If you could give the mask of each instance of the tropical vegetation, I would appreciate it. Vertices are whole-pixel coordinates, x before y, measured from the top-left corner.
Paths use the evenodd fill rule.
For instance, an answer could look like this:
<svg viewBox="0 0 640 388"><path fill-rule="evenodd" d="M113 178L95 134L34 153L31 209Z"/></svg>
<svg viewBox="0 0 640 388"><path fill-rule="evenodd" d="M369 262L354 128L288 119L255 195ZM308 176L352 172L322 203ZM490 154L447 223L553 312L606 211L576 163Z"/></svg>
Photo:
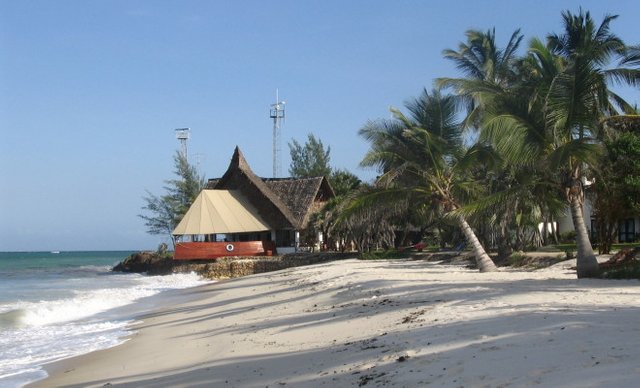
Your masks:
<svg viewBox="0 0 640 388"><path fill-rule="evenodd" d="M304 145L300 144L297 140L293 139L288 145L290 150L291 162L289 170L289 174L293 177L300 178L322 176L328 176L331 174L330 159L330 146L325 150L324 144L312 134L308 134L308 138Z"/></svg>
<svg viewBox="0 0 640 388"><path fill-rule="evenodd" d="M165 180L165 194L161 195L155 195L148 191L147 194L143 199L146 204L141 208L145 213L138 216L145 221L148 234L159 235L164 235L169 237L175 248L175 242L172 233L175 228L186 213L193 202L205 185L204 177L200 176L195 166L191 165L184 154L178 151L174 156L174 172L176 179Z"/></svg>
<svg viewBox="0 0 640 388"><path fill-rule="evenodd" d="M576 235L578 277L598 276L598 266L583 215L585 189L592 181L607 149L612 156L610 136L601 123L608 117L635 113L634 108L612 90L612 86L622 84L637 88L640 84L640 54L637 46L627 46L609 27L617 16L607 16L598 25L588 12L581 10L576 14L567 11L562 14L563 32L549 34L544 41L532 38L524 56L516 55L524 36L515 30L504 49L497 47L494 30L483 31L471 30L466 33L467 41L460 44L457 50L444 50L443 55L454 62L464 77L441 78L436 81L437 90L427 93L407 104L408 116L393 108L394 120L370 121L360 132L371 145L362 165L377 167L381 174L373 191L365 193L350 205L355 210L366 205L402 199L410 206L457 222L474 251L480 270L488 270L480 260L486 254L480 242L499 249L505 255L528 244L539 244L548 238L545 227L541 232L536 226L556 218L566 206L570 210ZM455 122L456 103L467 108L462 123ZM537 239L527 241L527 231ZM476 232L468 225L475 224ZM443 94L449 89L453 95ZM463 130L470 135L462 136Z"/></svg>

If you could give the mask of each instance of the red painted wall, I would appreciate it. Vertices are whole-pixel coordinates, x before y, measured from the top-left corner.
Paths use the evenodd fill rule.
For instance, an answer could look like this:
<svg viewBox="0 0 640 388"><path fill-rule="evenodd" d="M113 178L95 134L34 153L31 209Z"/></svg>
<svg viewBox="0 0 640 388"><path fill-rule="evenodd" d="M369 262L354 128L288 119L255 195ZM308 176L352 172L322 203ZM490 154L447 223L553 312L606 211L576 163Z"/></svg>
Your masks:
<svg viewBox="0 0 640 388"><path fill-rule="evenodd" d="M245 256L270 256L276 253L275 243L272 241L250 241L246 242L192 242L176 243L174 256L174 260L214 259L222 257Z"/></svg>

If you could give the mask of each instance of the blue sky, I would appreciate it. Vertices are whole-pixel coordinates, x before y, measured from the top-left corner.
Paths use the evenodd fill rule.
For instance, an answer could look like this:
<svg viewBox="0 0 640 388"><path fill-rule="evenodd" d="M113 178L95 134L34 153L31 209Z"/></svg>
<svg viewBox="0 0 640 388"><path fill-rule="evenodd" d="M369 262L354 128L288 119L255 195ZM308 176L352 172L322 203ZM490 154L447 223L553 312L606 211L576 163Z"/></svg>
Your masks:
<svg viewBox="0 0 640 388"><path fill-rule="evenodd" d="M178 147L174 128L191 127L189 154L206 177L219 177L226 169L235 146L239 145L257 175L272 176L272 123L268 116L277 88L286 103L286 121L281 130L281 171L286 175L290 161L287 143L294 138L303 143L310 132L331 147L331 166L349 170L367 181L373 178L376 172L357 167L368 146L356 133L368 120L389 117L389 106L399 107L438 77L460 75L440 54L444 48L456 48L467 29L495 29L501 46L515 29L521 28L526 40L561 30L561 10L577 11L580 6L590 11L598 23L606 13L620 15L611 28L629 44L640 44L637 25L640 7L637 1L373 1L153 1L147 0L107 1L60 1L0 0L0 250L67 250L152 249L167 238L148 235L139 215L146 189L160 195L165 179L172 179L172 157ZM637 90L623 90L624 97L639 103Z"/></svg>

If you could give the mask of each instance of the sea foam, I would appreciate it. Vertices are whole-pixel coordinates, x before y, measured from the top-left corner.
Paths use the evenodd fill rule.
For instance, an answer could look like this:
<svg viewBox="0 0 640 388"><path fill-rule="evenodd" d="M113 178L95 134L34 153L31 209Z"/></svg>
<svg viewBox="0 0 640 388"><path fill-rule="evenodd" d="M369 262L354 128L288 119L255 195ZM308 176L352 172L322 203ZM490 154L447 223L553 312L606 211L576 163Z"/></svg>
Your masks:
<svg viewBox="0 0 640 388"><path fill-rule="evenodd" d="M0 305L0 386L20 386L47 376L39 367L46 363L118 345L129 332L128 327L136 313L140 312L143 307L139 306L127 310L127 306L140 303L141 299L158 293L165 290L185 288L207 283L195 274L176 274L164 276L146 276L135 274L106 274L96 277L66 279L65 284L69 287L65 293L66 297L26 301L15 301Z"/></svg>

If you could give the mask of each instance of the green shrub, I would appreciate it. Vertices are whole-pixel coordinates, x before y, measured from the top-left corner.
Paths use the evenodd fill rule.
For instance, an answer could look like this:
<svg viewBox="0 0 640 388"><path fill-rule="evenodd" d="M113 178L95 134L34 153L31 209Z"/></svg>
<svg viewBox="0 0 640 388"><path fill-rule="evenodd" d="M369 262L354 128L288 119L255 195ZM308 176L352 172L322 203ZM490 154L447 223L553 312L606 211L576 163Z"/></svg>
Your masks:
<svg viewBox="0 0 640 388"><path fill-rule="evenodd" d="M514 252L509 256L508 260L510 265L516 267L520 267L524 265L525 265L525 263L526 255L522 252Z"/></svg>
<svg viewBox="0 0 640 388"><path fill-rule="evenodd" d="M613 268L605 270L601 275L602 278L615 279L640 279L640 262L635 262L635 263Z"/></svg>
<svg viewBox="0 0 640 388"><path fill-rule="evenodd" d="M562 233L559 235L559 239L560 243L564 244L568 244L575 243L576 239L576 232L574 231L569 231L567 232Z"/></svg>

